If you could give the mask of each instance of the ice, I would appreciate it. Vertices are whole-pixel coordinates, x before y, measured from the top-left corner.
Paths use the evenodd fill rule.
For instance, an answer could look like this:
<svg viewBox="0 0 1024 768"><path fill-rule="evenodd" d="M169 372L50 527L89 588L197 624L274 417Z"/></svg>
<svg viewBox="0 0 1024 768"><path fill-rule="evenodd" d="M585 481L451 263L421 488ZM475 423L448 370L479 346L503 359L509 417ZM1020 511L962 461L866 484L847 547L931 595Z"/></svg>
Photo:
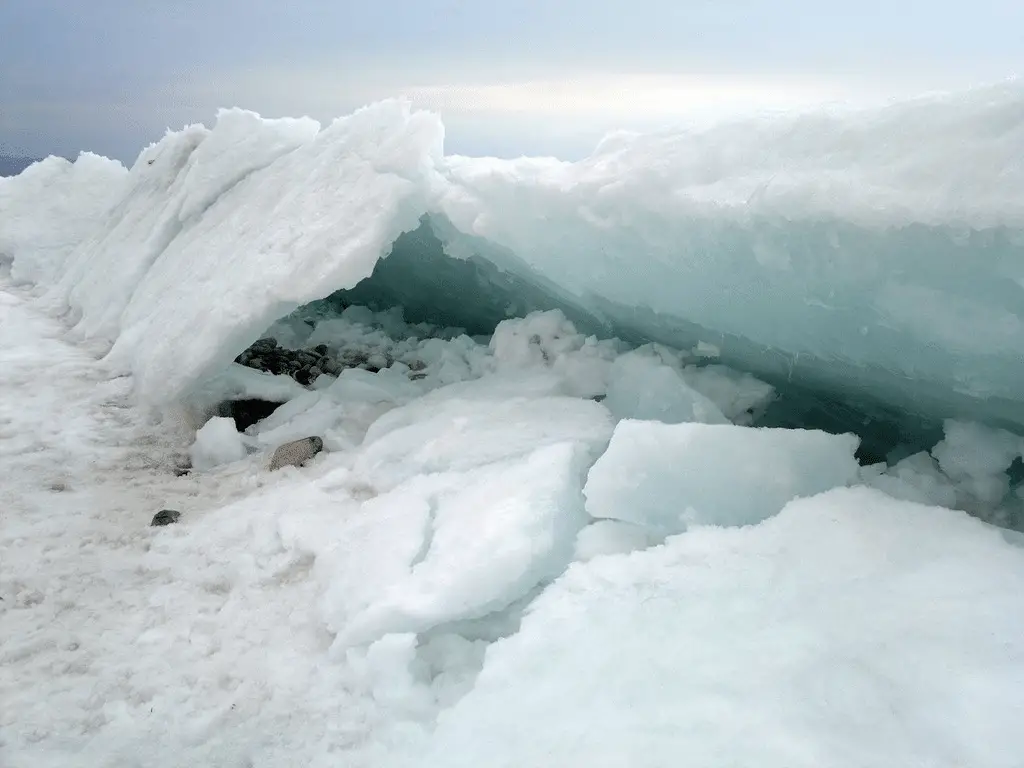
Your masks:
<svg viewBox="0 0 1024 768"><path fill-rule="evenodd" d="M200 471L209 470L221 465L239 461L246 457L247 451L241 436L237 431L233 420L225 417L214 417L209 420L197 431L195 440L189 451L193 468Z"/></svg>
<svg viewBox="0 0 1024 768"><path fill-rule="evenodd" d="M120 163L89 153L82 153L73 164L62 158L50 157L31 166L16 178L0 178L0 263L14 259L11 275L17 281L48 285L57 280L69 255L87 239L112 206L123 197L127 171Z"/></svg>
<svg viewBox="0 0 1024 768"><path fill-rule="evenodd" d="M622 419L651 420L667 423L697 422L713 424L729 423L725 416L711 400L688 386L678 371L660 361L648 356L636 353L628 353L617 358L611 368L606 398L603 402L616 417Z"/></svg>
<svg viewBox="0 0 1024 768"><path fill-rule="evenodd" d="M1024 323L1020 310L1024 174L1016 160L1024 143L1021 85L1009 83L865 110L821 111L615 139L577 163L443 156L441 121L398 100L376 103L317 132L310 121L268 121L237 111L222 112L211 132L196 126L169 135L139 156L109 216L98 216L91 237L79 226L99 204L62 175L48 189L54 195L81 198L81 210L44 205L35 231L48 231L55 242L80 240L53 295L81 311L80 333L116 342L109 363L136 373L137 395L153 402L171 402L213 375L266 328L298 306L359 285L390 252L401 269L382 272L369 296L409 299L441 325L470 327L504 310L507 318L537 309L562 309L578 328L632 341L658 341L754 374L776 386L789 382L827 391L855 404L869 396L932 419L952 417L1024 428L1024 405L1019 390ZM0 238L17 271L32 274L41 253L26 245L12 217L0 217ZM30 172L4 182L6 207L39 196ZM423 269L432 238L441 244L445 269ZM598 352L576 379L581 388L601 366Z"/></svg>
<svg viewBox="0 0 1024 768"><path fill-rule="evenodd" d="M242 181L169 245L133 293L122 317L122 331L112 352L112 361L133 369L141 396L158 401L181 394L197 381L222 366L277 319L302 304L326 296L335 288L351 286L371 273L374 264L400 232L414 227L424 208L421 200L431 172L431 157L440 154L441 125L435 116L410 112L409 107L391 101L338 120L307 143ZM195 301L192 285L210 286L216 305Z"/></svg>
<svg viewBox="0 0 1024 768"><path fill-rule="evenodd" d="M861 488L838 490L789 504L780 515L760 525L741 529L699 528L646 552L597 558L574 566L536 601L516 635L491 647L474 689L440 717L436 734L401 766L669 766L684 761L695 766L750 765L767 766L962 765L1009 768L1019 761L1017 690L1024 684L1024 552L1004 542L996 530L961 514L892 500L880 493Z"/></svg>
<svg viewBox="0 0 1024 768"><path fill-rule="evenodd" d="M1022 537L988 523L1024 529L1022 349L1024 89L1012 83L860 111L821 111L610 139L582 161L445 157L441 119L396 99L369 106L328 126L226 109L211 128L187 126L146 149L130 170L97 157L45 161L0 184L0 504L0 667L0 763L18 765L474 765L962 765L1007 768L1019 762L1017 693L1024 682ZM328 345L332 374L301 382L232 363L256 339L271 336L291 350ZM284 441L318 435L326 448L312 463L269 472L261 459ZM241 434L224 414L228 401L253 397L282 405ZM155 511L180 510L174 526L150 527ZM767 428L815 423L833 430ZM189 452L195 472L176 472Z"/></svg>
<svg viewBox="0 0 1024 768"><path fill-rule="evenodd" d="M945 423L945 438L933 448L932 453L944 473L963 488L964 492L983 503L998 504L1009 490L1009 480L1006 473L1014 460L1024 456L1024 438L1006 431L989 428L979 424L950 420Z"/></svg>
<svg viewBox="0 0 1024 768"><path fill-rule="evenodd" d="M364 504L362 510L343 525L346 543L333 552L325 601L325 620L338 634L336 643L343 646L367 644L392 633L420 633L450 622L476 618L507 608L541 582L559 574L572 558L575 535L585 522L581 491L587 456L571 443L558 443L531 453L524 458L489 463L483 468L461 472L422 475Z"/></svg>
<svg viewBox="0 0 1024 768"><path fill-rule="evenodd" d="M897 462L892 468L881 465L873 465L862 470L862 477L866 483L883 491L895 498L925 504L955 508L957 503L956 487L947 476L943 474L934 458L926 452L920 452Z"/></svg>
<svg viewBox="0 0 1024 768"><path fill-rule="evenodd" d="M585 490L588 511L593 517L634 523L661 537L682 532L694 525L741 526L755 524L779 512L790 500L856 482L859 468L854 456L858 441L854 435L832 435L818 431L753 428L729 425L677 424L623 420L616 427L609 446L590 471Z"/></svg>
<svg viewBox="0 0 1024 768"><path fill-rule="evenodd" d="M377 489L389 489L418 474L446 471L461 471L524 454L542 446L573 440L584 443L596 457L611 435L611 418L603 406L591 401L565 397L521 397L468 399L458 396L465 390L459 387L454 395L443 389L384 415L369 428L362 448L354 459L353 470L365 482Z"/></svg>

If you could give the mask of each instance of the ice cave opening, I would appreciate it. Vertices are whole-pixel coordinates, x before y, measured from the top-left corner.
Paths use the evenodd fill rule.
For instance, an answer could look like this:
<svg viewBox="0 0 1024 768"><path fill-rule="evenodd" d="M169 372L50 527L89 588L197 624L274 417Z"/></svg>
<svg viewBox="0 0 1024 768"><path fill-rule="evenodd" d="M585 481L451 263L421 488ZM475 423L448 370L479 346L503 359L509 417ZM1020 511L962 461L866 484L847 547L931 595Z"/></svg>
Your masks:
<svg viewBox="0 0 1024 768"><path fill-rule="evenodd" d="M513 270L495 266L513 255L483 258L463 246L455 255L442 238L448 223L423 217L418 228L398 236L387 256L378 261L371 275L353 286L301 306L269 327L257 342L237 356L234 368L254 368L274 375L277 385L246 386L217 405L216 414L232 418L240 432L265 433L279 440L321 426L311 398L344 377L347 390L373 415L373 398L403 399L402 388L410 383L442 386L481 376L510 360L558 369L568 383L568 394L605 402L615 418L641 418L667 422L704 421L857 435L861 480L902 498L960 508L1008 528L1024 528L1024 442L1011 433L924 407L914 410L886 400L857 380L832 388L829 377L814 377L814 367L747 365L742 342L718 346L721 338L694 327L673 335L643 333L644 323L622 323L623 312L602 313L595 303L566 296L520 264ZM364 435L356 431L340 439L339 448L357 445ZM972 457L980 450L988 459L979 468Z"/></svg>
<svg viewBox="0 0 1024 768"><path fill-rule="evenodd" d="M528 280L498 268L494 262L472 253L460 259L448 254L429 217L424 217L417 229L397 237L388 256L378 261L372 275L350 289L340 290L296 310L291 317L340 316L347 307L365 307L377 313L400 307L406 323L429 325L482 340L488 339L499 322L541 311L560 310L581 333L620 340L628 348L667 341L664 335L656 338L579 305L539 279ZM817 429L835 434L854 433L861 439L858 457L866 465L888 460L893 463L936 444L942 438L942 419L897 408L867 393L852 398L848 391L831 390L827 384L773 375L762 368L748 369L741 358L724 353L716 346L702 347L701 329L693 328L672 340L700 350L693 362L698 366L722 363L770 383L776 392L772 400L751 424L757 426Z"/></svg>

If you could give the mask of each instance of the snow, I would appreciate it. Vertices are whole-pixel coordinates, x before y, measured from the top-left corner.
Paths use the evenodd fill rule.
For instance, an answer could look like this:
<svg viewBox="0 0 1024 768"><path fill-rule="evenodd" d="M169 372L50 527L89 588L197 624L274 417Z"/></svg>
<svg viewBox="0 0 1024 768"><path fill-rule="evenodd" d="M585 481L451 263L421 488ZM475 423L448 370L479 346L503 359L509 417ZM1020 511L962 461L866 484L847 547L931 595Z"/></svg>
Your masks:
<svg viewBox="0 0 1024 768"><path fill-rule="evenodd" d="M441 120L398 100L372 105L327 126L224 109L212 127L188 126L145 149L130 170L96 156L44 161L0 185L0 662L0 765L22 766L664 766L1016 766L1024 664L1024 543L1024 531L1022 348L1024 91L1011 84L839 115L822 112L607 140L580 163L444 156ZM272 335L286 351L328 347L331 370L308 384L248 367L247 345ZM799 414L831 401L852 413L836 431L758 426L773 411ZM306 436L322 437L324 450L301 467L266 468L276 446ZM239 433L224 401L255 398L282 405ZM859 466L857 432L874 433L897 432L877 465ZM878 426L872 402L908 417ZM149 525L162 508L182 513L166 528ZM900 432L913 412L926 422L912 437Z"/></svg>
<svg viewBox="0 0 1024 768"><path fill-rule="evenodd" d="M213 129L191 126L149 147L119 183L87 156L45 186L50 197L81 202L43 205L30 233L23 214L40 196L39 169L1 183L0 243L16 274L45 278L67 260L51 299L74 308L79 333L114 344L108 364L135 374L136 395L153 403L171 403L221 370L242 349L292 309L365 280L404 234L424 227L441 241L450 265L478 271L478 294L514 307L530 292L531 309L567 308L607 329L606 337L654 340L769 379L829 387L851 399L868 395L932 417L1024 425L1019 348L1024 344L1020 297L1024 173L1018 160L1024 141L1022 86L1014 82L859 111L813 112L608 140L578 163L532 158L506 161L443 155L443 126L437 117L396 100L371 105L320 130L313 121L267 120L236 110L221 112ZM479 315L478 306L436 284L424 304L444 303L452 326ZM213 301L196 301L198 285Z"/></svg>
<svg viewBox="0 0 1024 768"><path fill-rule="evenodd" d="M662 537L682 532L694 525L742 526L758 523L779 512L792 498L809 496L857 481L859 468L854 456L858 441L855 435L833 435L818 431L753 428L723 424L674 424L627 420L618 423L607 448L591 469L585 489L588 512L595 518L618 520L641 526L653 535Z"/></svg>
<svg viewBox="0 0 1024 768"><path fill-rule="evenodd" d="M10 276L19 282L51 284L59 277L69 255L84 241L88 239L108 209L124 196L127 171L120 163L89 153L82 153L73 164L63 158L51 157L32 165L15 178L0 178L0 263L14 260ZM22 257L29 252L32 258Z"/></svg>
<svg viewBox="0 0 1024 768"><path fill-rule="evenodd" d="M776 517L758 526L736 529L701 526L646 552L602 557L574 566L533 604L517 634L491 646L473 690L443 714L427 747L398 764L406 766L652 766L689 765L828 766L1013 766L1019 763L1020 686L1024 683L1024 553L1004 542L995 530L958 513L901 502L863 488L838 490L791 503Z"/></svg>
<svg viewBox="0 0 1024 768"><path fill-rule="evenodd" d="M242 460L247 456L246 448L241 436L237 431L233 419L224 417L213 417L197 431L196 438L189 451L192 467L200 471L212 469L218 466Z"/></svg>

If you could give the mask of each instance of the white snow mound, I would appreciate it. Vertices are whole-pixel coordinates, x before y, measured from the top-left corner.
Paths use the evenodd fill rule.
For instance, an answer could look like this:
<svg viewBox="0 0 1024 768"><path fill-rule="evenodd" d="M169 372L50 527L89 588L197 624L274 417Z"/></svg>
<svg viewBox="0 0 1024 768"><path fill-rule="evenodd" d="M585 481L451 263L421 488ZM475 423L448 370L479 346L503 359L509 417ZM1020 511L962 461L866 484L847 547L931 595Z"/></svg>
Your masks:
<svg viewBox="0 0 1024 768"><path fill-rule="evenodd" d="M875 490L843 489L789 504L778 516L758 526L740 529L698 528L646 552L597 558L574 566L534 603L517 634L490 647L474 690L440 716L437 732L401 765L423 767L553 768L563 766L660 768L681 764L702 768L730 765L796 768L929 765L1010 768L1019 764L1019 695L1024 679L1024 552L1004 542L997 531L962 514L893 500Z"/></svg>

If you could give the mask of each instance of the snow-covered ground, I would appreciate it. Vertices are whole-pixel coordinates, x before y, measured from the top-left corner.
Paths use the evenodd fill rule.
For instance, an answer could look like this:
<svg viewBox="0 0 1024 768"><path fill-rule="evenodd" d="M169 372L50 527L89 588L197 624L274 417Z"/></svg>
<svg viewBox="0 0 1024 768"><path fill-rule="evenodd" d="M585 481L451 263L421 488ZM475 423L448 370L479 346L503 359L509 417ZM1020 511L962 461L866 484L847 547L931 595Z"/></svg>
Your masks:
<svg viewBox="0 0 1024 768"><path fill-rule="evenodd" d="M856 482L855 439L731 426L714 404L689 390L710 424L621 421L583 392L568 392L596 362L615 368L613 347L565 341L560 351L542 350L512 322L488 350L456 339L407 348L446 347L417 382L351 371L306 399L348 404L332 450L304 468L268 473L263 452L204 472L175 476L173 455L190 440L188 425L153 421L129 400L130 379L115 377L28 293L0 285L0 372L4 515L0 532L2 758L5 768L56 766L669 766L684 761L697 766L1019 766L1024 682L1024 552L1009 534L958 512L897 501L870 488L826 490ZM149 527L151 516L164 507L184 513L175 526ZM619 381L619 408L645 405ZM566 330L543 316L530 329ZM292 406L292 424L317 405Z"/></svg>
<svg viewBox="0 0 1024 768"><path fill-rule="evenodd" d="M1024 399L1021 395L1024 267L1024 89L1013 84L845 115L803 115L651 137L612 136L583 162L444 157L440 119L395 100L368 107L323 129L311 120L266 120L242 110L222 111L213 129L192 125L145 149L131 170L104 158L48 159L0 183L0 768L169 766L405 768L748 766L767 768L1020 768L1024 751ZM870 428L878 412L900 415L867 452L855 434L761 427L789 384L853 414L835 432ZM315 435L324 450L303 465L270 470L276 448ZM252 425L236 424L238 400L281 404ZM162 509L181 512L173 525L149 525ZM900 431L914 419L933 420L909 437Z"/></svg>

